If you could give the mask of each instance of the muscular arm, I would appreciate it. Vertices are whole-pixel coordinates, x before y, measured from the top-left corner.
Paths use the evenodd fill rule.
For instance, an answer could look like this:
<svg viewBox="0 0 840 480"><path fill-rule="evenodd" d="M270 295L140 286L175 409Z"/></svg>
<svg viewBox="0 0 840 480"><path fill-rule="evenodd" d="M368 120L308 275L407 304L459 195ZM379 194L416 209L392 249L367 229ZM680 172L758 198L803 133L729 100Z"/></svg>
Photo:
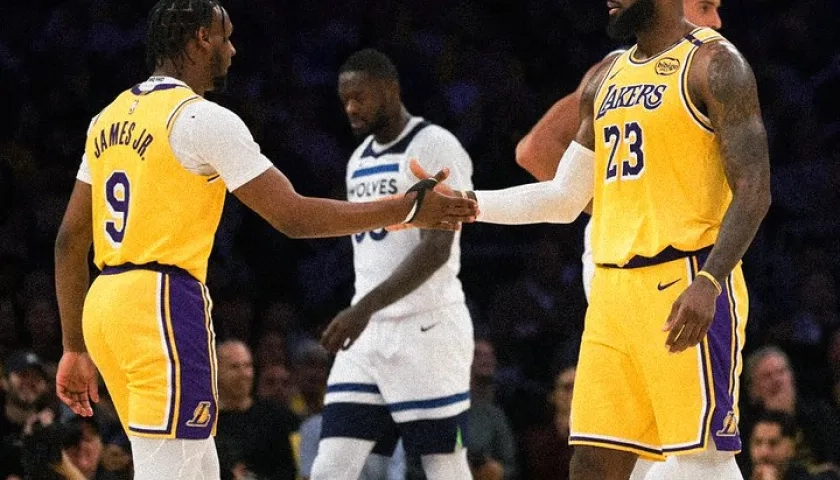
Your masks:
<svg viewBox="0 0 840 480"><path fill-rule="evenodd" d="M82 311L90 280L89 275L88 256L92 243L92 216L91 185L77 180L58 233L55 245L55 272L56 292L61 321L64 352L86 352L82 330Z"/></svg>
<svg viewBox="0 0 840 480"><path fill-rule="evenodd" d="M575 91L557 101L534 126L528 134L520 140L516 148L516 160L519 165L540 181L550 180L554 177L560 160L567 148L576 135L580 122L581 103L584 91L592 79L600 70L613 61L616 55L609 55L600 62L592 66L586 73Z"/></svg>
<svg viewBox="0 0 840 480"><path fill-rule="evenodd" d="M414 201L409 196L375 202L355 203L319 198L306 197L297 193L286 176L276 168L272 167L255 178L232 192L241 201L271 224L276 229L292 238L311 238L348 235L363 231L376 229L403 222Z"/></svg>
<svg viewBox="0 0 840 480"><path fill-rule="evenodd" d="M740 53L728 42L721 41L703 45L698 51L690 71L691 92L706 108L721 148L727 180L733 193L733 199L725 214L717 241L703 268L722 283L745 253L769 207L771 201L768 144L759 106L755 78L749 65Z"/></svg>
<svg viewBox="0 0 840 480"><path fill-rule="evenodd" d="M412 208L416 194L412 193L405 197L370 203L355 203L303 196L297 193L288 178L264 157L244 122L231 111L210 102L199 102L192 106L189 116L182 115L175 124L170 141L180 160L200 165L206 164L219 174L234 194L248 207L268 221L273 227L292 238L308 238L340 236L376 229L402 222ZM457 228L457 222L470 221L469 216L474 215L474 206L460 199L448 198L428 192L413 222L421 226L450 230Z"/></svg>
<svg viewBox="0 0 840 480"><path fill-rule="evenodd" d="M454 232L423 230L421 234L421 242L400 264L385 281L381 283L361 299L356 305L367 313L372 314L392 304L410 293L428 280L449 258L454 236Z"/></svg>

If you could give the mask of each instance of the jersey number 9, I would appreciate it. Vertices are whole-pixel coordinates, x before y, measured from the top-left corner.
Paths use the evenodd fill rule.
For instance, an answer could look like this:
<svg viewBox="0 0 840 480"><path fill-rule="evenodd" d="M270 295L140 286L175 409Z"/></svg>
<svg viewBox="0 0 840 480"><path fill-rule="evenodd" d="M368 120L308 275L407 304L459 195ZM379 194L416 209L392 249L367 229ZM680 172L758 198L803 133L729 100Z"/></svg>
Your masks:
<svg viewBox="0 0 840 480"><path fill-rule="evenodd" d="M104 225L106 236L113 247L119 248L123 241L129 213L130 189L130 182L125 172L121 171L114 171L108 178L105 183L105 199L112 219L106 220Z"/></svg>

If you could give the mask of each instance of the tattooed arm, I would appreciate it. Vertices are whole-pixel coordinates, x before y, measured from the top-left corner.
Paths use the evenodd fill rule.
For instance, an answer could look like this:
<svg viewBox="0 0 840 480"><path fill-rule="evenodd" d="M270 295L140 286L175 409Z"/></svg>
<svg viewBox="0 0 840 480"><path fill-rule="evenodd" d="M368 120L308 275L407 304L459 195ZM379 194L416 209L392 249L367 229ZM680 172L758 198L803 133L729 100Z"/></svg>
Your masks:
<svg viewBox="0 0 840 480"><path fill-rule="evenodd" d="M759 105L755 80L751 67L739 52L727 41L718 41L702 45L695 56L690 73L690 93L698 105L704 106L717 136L722 152L726 177L734 196L725 214L717 241L703 268L722 283L743 256L768 210L771 201L768 145Z"/></svg>
<svg viewBox="0 0 840 480"><path fill-rule="evenodd" d="M703 269L721 285L744 255L769 207L770 201L768 145L759 107L754 76L747 62L732 45L723 40L700 46L689 71L689 92L697 105L704 107L715 131L722 153L725 174L733 194L733 198L724 216L719 235ZM700 342L705 336L713 320L715 312L715 300L720 293L709 278L697 275L698 281L692 282L675 302L663 330L669 332L665 346L673 353L680 352Z"/></svg>

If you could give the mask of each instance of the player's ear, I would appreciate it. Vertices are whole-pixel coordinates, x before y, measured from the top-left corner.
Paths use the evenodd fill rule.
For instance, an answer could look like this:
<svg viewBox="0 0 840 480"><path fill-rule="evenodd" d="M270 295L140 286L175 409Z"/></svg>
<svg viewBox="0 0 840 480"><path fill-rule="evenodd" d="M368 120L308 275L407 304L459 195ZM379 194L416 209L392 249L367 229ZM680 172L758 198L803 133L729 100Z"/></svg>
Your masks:
<svg viewBox="0 0 840 480"><path fill-rule="evenodd" d="M211 35L210 28L205 26L200 26L196 32L196 40L199 45L203 48L208 48L210 45L210 37Z"/></svg>
<svg viewBox="0 0 840 480"><path fill-rule="evenodd" d="M400 86L398 81L394 80L388 80L387 86L386 88L389 96L389 100L396 102L399 102L401 97L401 91Z"/></svg>

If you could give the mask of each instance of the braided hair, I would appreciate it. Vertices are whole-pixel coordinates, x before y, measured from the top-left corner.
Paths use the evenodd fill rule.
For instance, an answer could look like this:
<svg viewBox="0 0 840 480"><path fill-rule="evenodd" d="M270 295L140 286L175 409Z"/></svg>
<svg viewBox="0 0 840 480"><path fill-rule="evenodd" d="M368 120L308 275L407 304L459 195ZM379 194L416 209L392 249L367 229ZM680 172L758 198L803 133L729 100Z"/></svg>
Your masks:
<svg viewBox="0 0 840 480"><path fill-rule="evenodd" d="M186 45L200 27L211 28L214 9L218 7L222 10L223 20L225 12L218 0L161 0L153 7L148 20L146 62L148 67L152 72L167 60L174 62L178 66L182 66L185 58L189 58L186 49Z"/></svg>

